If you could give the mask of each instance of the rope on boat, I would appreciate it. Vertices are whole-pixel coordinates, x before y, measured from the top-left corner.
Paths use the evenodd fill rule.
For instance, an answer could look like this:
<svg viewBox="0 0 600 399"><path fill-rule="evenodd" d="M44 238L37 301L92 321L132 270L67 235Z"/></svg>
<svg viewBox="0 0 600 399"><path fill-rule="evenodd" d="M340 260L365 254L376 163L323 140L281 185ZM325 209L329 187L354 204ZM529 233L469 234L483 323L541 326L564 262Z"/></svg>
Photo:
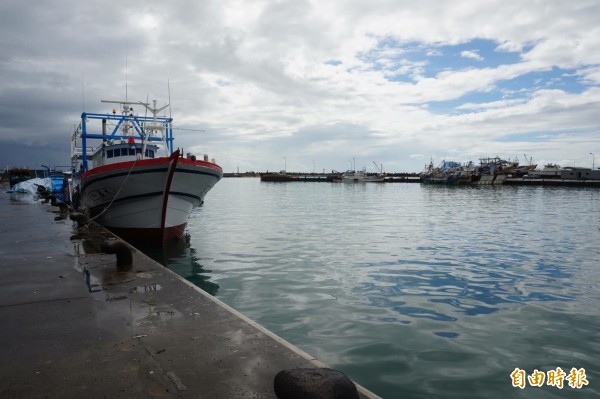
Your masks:
<svg viewBox="0 0 600 399"><path fill-rule="evenodd" d="M122 183L117 192L109 204L97 215L89 220L93 220L99 217L105 213L110 207L118 196L120 192L124 186L132 171L137 162L138 159L136 158L133 163L129 170L129 171Z"/></svg>

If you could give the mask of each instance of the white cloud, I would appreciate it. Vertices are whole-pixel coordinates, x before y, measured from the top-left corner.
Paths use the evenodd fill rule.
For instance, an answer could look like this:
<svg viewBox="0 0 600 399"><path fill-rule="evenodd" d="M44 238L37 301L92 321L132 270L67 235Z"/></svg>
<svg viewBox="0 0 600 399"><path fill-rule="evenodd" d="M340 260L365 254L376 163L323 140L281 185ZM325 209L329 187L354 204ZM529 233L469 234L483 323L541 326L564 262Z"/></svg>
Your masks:
<svg viewBox="0 0 600 399"><path fill-rule="evenodd" d="M595 134L600 128L596 115L600 77L600 3L584 1L534 3L492 0L484 2L460 1L435 2L361 1L230 1L182 2L176 6L166 2L123 3L118 13L101 1L65 1L49 6L22 7L18 1L8 0L0 4L0 70L4 79L0 97L0 144L7 143L6 137L23 136L34 144L50 142L56 150L22 154L17 159L8 145L0 145L0 162L10 163L53 155L47 162L64 163L68 157L68 130L77 120L83 101L87 110L103 111L99 98L124 98L126 61L128 98L167 100L167 80L177 125L206 132L180 131L177 145L214 155L226 170L274 170L285 152L290 165L310 166L313 158L319 169L343 169L351 157L365 157L365 163L384 162L387 170L408 171L420 170L424 159L453 150L457 156L470 157L497 152L543 152L543 159L585 159L590 150L600 153ZM581 86L573 91L540 90L536 85L519 86L518 79L535 75L542 85L553 80L541 78L555 68L569 69ZM468 69L446 69L432 73L432 68L445 59L444 45L468 44L461 56L480 61ZM499 56L519 52L520 60L489 67L489 56L471 43L475 39L492 41ZM545 142L535 142L528 138L543 132L548 133ZM440 102L453 102L454 108L440 108Z"/></svg>
<svg viewBox="0 0 600 399"><path fill-rule="evenodd" d="M479 54L478 50L465 50L460 53L461 57L477 60L475 61L483 61L484 58Z"/></svg>

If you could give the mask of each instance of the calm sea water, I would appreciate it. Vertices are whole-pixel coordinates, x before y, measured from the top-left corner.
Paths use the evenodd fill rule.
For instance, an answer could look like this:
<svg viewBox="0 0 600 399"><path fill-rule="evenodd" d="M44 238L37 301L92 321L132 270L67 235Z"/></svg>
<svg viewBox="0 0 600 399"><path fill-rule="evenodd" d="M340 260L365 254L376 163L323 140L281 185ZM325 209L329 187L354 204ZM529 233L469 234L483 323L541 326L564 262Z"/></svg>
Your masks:
<svg viewBox="0 0 600 399"><path fill-rule="evenodd" d="M580 398L600 397L600 190L530 187L440 187L415 184L265 183L255 179L224 179L208 194L204 206L194 211L189 224L189 244L152 254L155 258L226 303L384 398ZM526 373L556 371L558 366L568 375L572 368L583 369L589 385L572 389L565 378L563 390L544 381L541 387L526 385L524 389L513 387L512 372L517 368Z"/></svg>

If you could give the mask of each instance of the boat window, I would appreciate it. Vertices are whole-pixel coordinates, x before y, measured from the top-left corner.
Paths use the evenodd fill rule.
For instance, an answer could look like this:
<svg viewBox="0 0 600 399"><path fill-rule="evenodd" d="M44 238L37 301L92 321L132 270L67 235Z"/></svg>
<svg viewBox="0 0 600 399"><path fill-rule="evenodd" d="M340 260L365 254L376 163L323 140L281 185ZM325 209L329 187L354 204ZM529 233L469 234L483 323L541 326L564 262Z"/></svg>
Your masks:
<svg viewBox="0 0 600 399"><path fill-rule="evenodd" d="M135 149L133 148L129 148L129 154L130 156L134 156L135 154Z"/></svg>
<svg viewBox="0 0 600 399"><path fill-rule="evenodd" d="M141 154L141 148L137 147L136 150L136 154Z"/></svg>
<svg viewBox="0 0 600 399"><path fill-rule="evenodd" d="M113 150L111 149L112 150L107 150L106 155L107 153L107 158L112 158L113 156Z"/></svg>
<svg viewBox="0 0 600 399"><path fill-rule="evenodd" d="M127 156L128 154L128 149L126 148L121 148L121 156Z"/></svg>
<svg viewBox="0 0 600 399"><path fill-rule="evenodd" d="M150 150L146 149L145 154L146 157L149 158L154 158L154 150Z"/></svg>

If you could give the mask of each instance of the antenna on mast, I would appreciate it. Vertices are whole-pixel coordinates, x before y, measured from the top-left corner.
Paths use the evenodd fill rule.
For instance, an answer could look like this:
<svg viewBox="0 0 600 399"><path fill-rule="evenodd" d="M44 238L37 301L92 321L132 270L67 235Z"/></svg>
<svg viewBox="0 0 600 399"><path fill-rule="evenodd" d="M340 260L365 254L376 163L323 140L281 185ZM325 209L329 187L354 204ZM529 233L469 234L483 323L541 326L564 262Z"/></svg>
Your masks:
<svg viewBox="0 0 600 399"><path fill-rule="evenodd" d="M86 111L85 110L85 106L84 89L84 73L82 70L81 74L81 78L82 92L82 112Z"/></svg>
<svg viewBox="0 0 600 399"><path fill-rule="evenodd" d="M128 49L126 49L126 83L125 81L126 85L125 84L126 91L125 100L128 101Z"/></svg>
<svg viewBox="0 0 600 399"><path fill-rule="evenodd" d="M169 118L172 118L171 112L172 110L171 111L171 106L170 89L170 82L168 79L168 92L169 108Z"/></svg>

